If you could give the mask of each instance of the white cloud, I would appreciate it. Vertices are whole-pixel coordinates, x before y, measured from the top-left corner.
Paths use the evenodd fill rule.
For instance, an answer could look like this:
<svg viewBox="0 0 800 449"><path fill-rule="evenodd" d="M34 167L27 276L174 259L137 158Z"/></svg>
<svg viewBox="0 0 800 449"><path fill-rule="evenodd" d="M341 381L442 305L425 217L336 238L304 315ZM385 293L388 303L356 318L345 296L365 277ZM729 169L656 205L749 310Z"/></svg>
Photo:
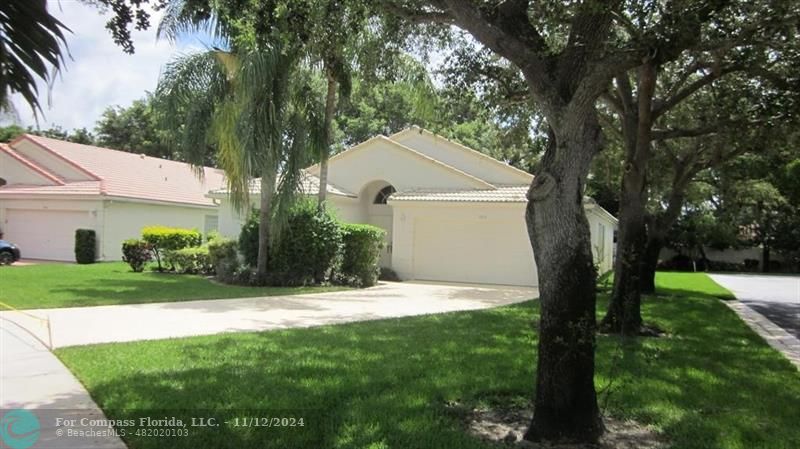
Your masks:
<svg viewBox="0 0 800 449"><path fill-rule="evenodd" d="M125 54L113 41L109 31L104 27L110 14L101 14L98 9L75 0L50 1L48 5L51 13L73 31L66 36L71 57L66 62L66 68L54 82L51 93L51 100L48 105L48 88L42 82L39 86L40 100L45 115L39 119L39 127L46 128L56 124L68 129L84 127L92 130L97 119L106 107L113 105L128 106L133 100L143 97L146 91L155 90L161 68L175 55L203 47L198 44L176 46L164 40L157 40L155 28L160 20L160 13L152 13L150 30L132 32L136 52L132 55ZM36 122L30 108L16 94L12 99L18 112L20 124L36 126Z"/></svg>

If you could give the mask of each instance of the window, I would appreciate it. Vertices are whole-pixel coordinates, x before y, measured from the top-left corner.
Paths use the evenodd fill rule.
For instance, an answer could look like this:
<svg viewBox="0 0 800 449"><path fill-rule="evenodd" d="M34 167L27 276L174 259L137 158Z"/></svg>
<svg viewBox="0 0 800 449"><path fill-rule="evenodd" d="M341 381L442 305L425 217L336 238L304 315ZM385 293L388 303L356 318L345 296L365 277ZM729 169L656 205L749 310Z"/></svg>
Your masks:
<svg viewBox="0 0 800 449"><path fill-rule="evenodd" d="M396 189L391 185L385 187L378 192L372 204L387 204L387 200L392 194L396 192Z"/></svg>
<svg viewBox="0 0 800 449"><path fill-rule="evenodd" d="M601 253L604 253L605 247L606 228L604 224L602 223L598 223L598 233L597 244Z"/></svg>
<svg viewBox="0 0 800 449"><path fill-rule="evenodd" d="M218 231L218 215L205 215L204 220L204 232L207 236L207 234L213 231Z"/></svg>

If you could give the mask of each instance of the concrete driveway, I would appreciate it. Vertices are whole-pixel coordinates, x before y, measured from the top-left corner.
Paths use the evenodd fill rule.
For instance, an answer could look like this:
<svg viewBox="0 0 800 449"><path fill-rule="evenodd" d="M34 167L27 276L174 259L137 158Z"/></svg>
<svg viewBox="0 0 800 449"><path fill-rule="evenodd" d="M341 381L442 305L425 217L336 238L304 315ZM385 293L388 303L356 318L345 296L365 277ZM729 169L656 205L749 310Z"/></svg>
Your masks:
<svg viewBox="0 0 800 449"><path fill-rule="evenodd" d="M28 310L29 314L49 318L51 338L46 327L29 317L13 312L1 312L0 317L12 321L28 330L44 342L52 341L53 347L205 335L229 332L251 331L314 326L329 324L495 307L523 301L538 297L538 290L534 288L462 284L442 284L411 282L395 283L388 282L366 289L304 295L124 305L53 309Z"/></svg>
<svg viewBox="0 0 800 449"><path fill-rule="evenodd" d="M712 279L732 292L740 302L744 304L796 338L800 339L800 276L732 274L711 274Z"/></svg>

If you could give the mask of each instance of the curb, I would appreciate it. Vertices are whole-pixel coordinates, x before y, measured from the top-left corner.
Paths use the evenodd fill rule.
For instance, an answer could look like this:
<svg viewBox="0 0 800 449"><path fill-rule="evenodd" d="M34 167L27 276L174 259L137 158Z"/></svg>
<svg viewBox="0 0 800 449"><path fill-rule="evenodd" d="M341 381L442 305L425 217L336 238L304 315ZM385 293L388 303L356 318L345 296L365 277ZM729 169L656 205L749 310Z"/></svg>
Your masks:
<svg viewBox="0 0 800 449"><path fill-rule="evenodd" d="M737 315L772 347L781 353L800 371L800 340L791 335L784 330L773 323L765 317L739 301L721 301L738 314Z"/></svg>

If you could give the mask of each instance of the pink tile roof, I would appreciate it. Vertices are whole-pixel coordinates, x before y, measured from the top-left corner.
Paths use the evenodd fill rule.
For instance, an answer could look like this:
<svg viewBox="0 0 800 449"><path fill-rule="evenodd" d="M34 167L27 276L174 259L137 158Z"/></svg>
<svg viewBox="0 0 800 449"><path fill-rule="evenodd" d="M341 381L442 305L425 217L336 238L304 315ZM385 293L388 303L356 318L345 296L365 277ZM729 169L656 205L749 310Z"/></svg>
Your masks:
<svg viewBox="0 0 800 449"><path fill-rule="evenodd" d="M390 202L395 201L434 201L457 202L488 202L521 203L527 202L526 196L529 186L525 185L519 185L517 186L502 186L495 189L469 190L412 190L393 193L389 199Z"/></svg>
<svg viewBox="0 0 800 449"><path fill-rule="evenodd" d="M102 194L116 197L206 206L213 206L213 201L205 196L208 191L221 188L225 185L224 174L221 170L207 167L202 169L204 176L200 179L190 164L146 156L138 154L79 144L37 136L25 135L20 139L27 139L78 168L97 181L81 182L67 182L62 186L6 186L0 189L0 194Z"/></svg>

